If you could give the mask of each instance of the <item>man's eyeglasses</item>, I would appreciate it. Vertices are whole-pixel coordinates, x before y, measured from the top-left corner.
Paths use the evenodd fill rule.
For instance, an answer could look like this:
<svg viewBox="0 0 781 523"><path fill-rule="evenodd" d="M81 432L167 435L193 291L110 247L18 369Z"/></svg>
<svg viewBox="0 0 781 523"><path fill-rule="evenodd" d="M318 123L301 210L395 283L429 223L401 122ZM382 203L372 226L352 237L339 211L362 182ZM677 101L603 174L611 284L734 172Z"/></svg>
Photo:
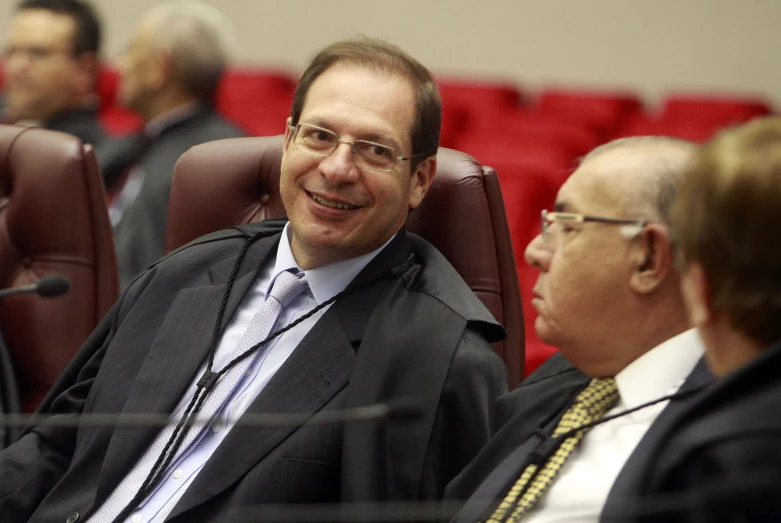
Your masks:
<svg viewBox="0 0 781 523"><path fill-rule="evenodd" d="M342 142L351 146L353 161L357 167L373 171L387 172L393 170L397 162L407 161L422 154L405 157L399 156L394 148L389 146L364 140L356 140L352 142L347 142L340 140L337 134L327 129L306 123L300 123L295 126L288 126L293 133L293 143L301 150L319 156L326 157L333 153Z"/></svg>
<svg viewBox="0 0 781 523"><path fill-rule="evenodd" d="M576 213L554 212L550 212L543 210L541 214L542 232L542 238L548 244L553 243L558 228L554 225L558 223L573 223L596 222L617 225L622 225L621 231L624 236L631 238L639 234L647 223L645 220L641 220L619 219L585 215Z"/></svg>
<svg viewBox="0 0 781 523"><path fill-rule="evenodd" d="M34 46L32 47L8 47L3 49L2 56L5 61L10 61L16 57L25 57L31 62L41 62L58 55L68 55L72 56L73 52L71 50L59 49L54 49L43 47Z"/></svg>

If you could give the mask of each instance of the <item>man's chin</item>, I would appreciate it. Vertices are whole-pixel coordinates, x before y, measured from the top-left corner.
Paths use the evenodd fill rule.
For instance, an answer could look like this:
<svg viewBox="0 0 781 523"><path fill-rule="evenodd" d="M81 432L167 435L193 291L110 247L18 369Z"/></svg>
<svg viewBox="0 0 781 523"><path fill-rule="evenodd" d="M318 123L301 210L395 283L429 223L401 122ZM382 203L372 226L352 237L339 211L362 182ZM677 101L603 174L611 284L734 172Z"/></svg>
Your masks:
<svg viewBox="0 0 781 523"><path fill-rule="evenodd" d="M558 346L557 344L559 340L550 324L541 316L539 316L535 319L534 328L538 338L544 343L549 345Z"/></svg>

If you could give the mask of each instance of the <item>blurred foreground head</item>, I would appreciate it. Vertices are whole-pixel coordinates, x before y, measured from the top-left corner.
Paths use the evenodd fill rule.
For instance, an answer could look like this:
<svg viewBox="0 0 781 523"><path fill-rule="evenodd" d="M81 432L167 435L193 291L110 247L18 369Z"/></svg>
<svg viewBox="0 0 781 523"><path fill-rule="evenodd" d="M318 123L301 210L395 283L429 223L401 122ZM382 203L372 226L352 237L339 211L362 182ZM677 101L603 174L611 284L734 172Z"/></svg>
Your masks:
<svg viewBox="0 0 781 523"><path fill-rule="evenodd" d="M673 225L683 274L682 287L692 323L699 328L708 349L708 360L716 374L722 374L739 366L769 345L781 339L781 204L781 118L768 117L722 132L702 147L696 155L686 175L673 209Z"/></svg>

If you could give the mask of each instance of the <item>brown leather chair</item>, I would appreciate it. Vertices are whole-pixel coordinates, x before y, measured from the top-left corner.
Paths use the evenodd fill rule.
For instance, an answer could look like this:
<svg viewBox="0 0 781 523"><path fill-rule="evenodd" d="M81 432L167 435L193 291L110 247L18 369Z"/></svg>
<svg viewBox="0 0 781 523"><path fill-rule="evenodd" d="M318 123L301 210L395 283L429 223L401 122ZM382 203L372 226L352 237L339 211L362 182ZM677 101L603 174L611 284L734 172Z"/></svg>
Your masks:
<svg viewBox="0 0 781 523"><path fill-rule="evenodd" d="M508 366L511 387L520 382L524 368L524 344L522 307L516 267L504 205L496 172L461 152L440 148L437 175L422 205L411 214L406 229L425 238L442 252L497 319L505 325L509 336L495 347ZM221 140L194 147L180 158L174 171L167 226L166 249L170 251L204 234L235 225L286 215L279 193L279 181L283 136L262 138L244 138Z"/></svg>
<svg viewBox="0 0 781 523"><path fill-rule="evenodd" d="M47 299L32 295L9 296L0 302L0 329L15 369L23 412L33 411L74 354L117 298L119 290L115 256L102 181L92 147L67 134L36 128L0 124L0 289L29 284L49 274L61 274L70 279L71 287L66 295Z"/></svg>

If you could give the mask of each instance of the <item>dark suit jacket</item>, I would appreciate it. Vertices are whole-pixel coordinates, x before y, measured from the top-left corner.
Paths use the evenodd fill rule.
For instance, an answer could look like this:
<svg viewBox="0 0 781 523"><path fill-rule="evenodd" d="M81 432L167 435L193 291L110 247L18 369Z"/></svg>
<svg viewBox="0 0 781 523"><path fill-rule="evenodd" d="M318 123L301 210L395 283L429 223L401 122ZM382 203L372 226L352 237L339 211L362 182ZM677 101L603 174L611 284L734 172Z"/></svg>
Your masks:
<svg viewBox="0 0 781 523"><path fill-rule="evenodd" d="M388 425L369 423L261 429L235 426L169 516L176 522L213 521L230 509L270 503L438 499L445 486L488 440L494 426L494 400L506 390L506 369L488 342L503 337L503 331L442 256L427 243L402 231L351 283L354 288L381 275L388 276L347 295L332 305L248 409L248 413L318 412L403 398L414 398L422 408L422 417L414 424ZM260 269L275 255L281 221L270 221L210 235L176 252L136 279L96 330L53 389L40 410L53 414L111 412L170 412L193 379L208 350L219 303L237 253L248 235L260 234L248 251L226 309L226 324ZM58 429L42 424L0 454L0 522L62 522L72 513L88 514L107 497L151 442L157 430L100 428Z"/></svg>
<svg viewBox="0 0 781 523"><path fill-rule="evenodd" d="M557 352L514 390L500 399L497 408L499 419L505 423L473 462L469 464L447 488L446 497L453 500L469 500L454 521L473 522L481 518L509 489L529 463L531 456L552 433L570 402L590 382L590 378L576 369ZM623 501L636 495L645 469L654 455L651 450L666 430L694 399L691 396L671 401L657 418L633 452L612 487L600 520L604 522L618 520L608 517L623 510ZM708 383L713 379L701 360L681 387L681 391L696 388Z"/></svg>
<svg viewBox="0 0 781 523"><path fill-rule="evenodd" d="M644 499L643 505L653 507L661 496L671 496L679 511L639 517L631 521L696 522L781 522L781 499L778 494L781 482L781 343L777 343L749 364L725 377L672 424L668 426L653 452L658 458L651 462L638 492Z"/></svg>
<svg viewBox="0 0 781 523"><path fill-rule="evenodd" d="M146 174L139 194L125 210L114 232L115 245L121 284L123 288L135 277L157 260L163 256L169 196L174 167L179 157L192 147L205 142L226 138L241 137L243 133L218 115L209 107L199 107L194 114L165 128L140 151L140 156L128 157L126 148L137 148L136 137L125 137L116 142L107 145L100 157L101 165L115 164L114 154L138 165ZM122 169L128 169L133 164L125 164Z"/></svg>
<svg viewBox="0 0 781 523"><path fill-rule="evenodd" d="M44 123L44 127L48 129L67 133L78 137L83 143L93 145L97 152L103 147L108 138L97 116L97 109L86 107L84 108L78 108L66 111L58 115Z"/></svg>
<svg viewBox="0 0 781 523"><path fill-rule="evenodd" d="M103 127L98 118L96 107L84 106L66 110L45 122L41 122L41 127L51 130L63 132L76 136L85 144L91 144L98 152L107 141L107 136ZM15 122L3 115L5 108L4 98L0 95L0 124L12 124Z"/></svg>

